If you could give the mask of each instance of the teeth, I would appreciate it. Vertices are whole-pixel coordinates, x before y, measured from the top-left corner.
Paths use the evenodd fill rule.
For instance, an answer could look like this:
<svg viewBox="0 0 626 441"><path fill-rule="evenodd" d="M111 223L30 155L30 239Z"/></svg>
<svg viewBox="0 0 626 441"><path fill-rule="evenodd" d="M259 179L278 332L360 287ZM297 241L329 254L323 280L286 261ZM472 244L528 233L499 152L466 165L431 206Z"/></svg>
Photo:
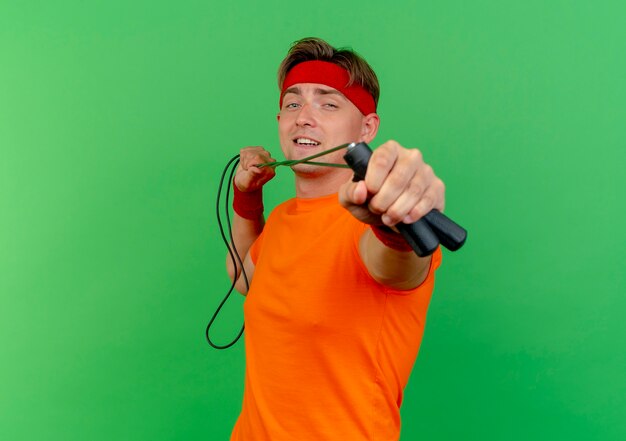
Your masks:
<svg viewBox="0 0 626 441"><path fill-rule="evenodd" d="M313 140L306 138L297 138L296 141L298 144L309 145L319 145L319 143Z"/></svg>

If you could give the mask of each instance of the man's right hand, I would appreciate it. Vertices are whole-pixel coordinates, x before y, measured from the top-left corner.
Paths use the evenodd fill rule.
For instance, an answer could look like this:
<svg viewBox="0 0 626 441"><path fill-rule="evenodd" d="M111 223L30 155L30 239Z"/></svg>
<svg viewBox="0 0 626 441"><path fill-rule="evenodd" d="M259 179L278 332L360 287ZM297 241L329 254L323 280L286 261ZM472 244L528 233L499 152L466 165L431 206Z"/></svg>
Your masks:
<svg viewBox="0 0 626 441"><path fill-rule="evenodd" d="M234 178L234 183L241 192L251 192L259 189L275 176L275 172L274 167L264 167L260 168L255 165L271 162L275 162L270 153L262 147L258 146L246 147L240 150L240 162Z"/></svg>

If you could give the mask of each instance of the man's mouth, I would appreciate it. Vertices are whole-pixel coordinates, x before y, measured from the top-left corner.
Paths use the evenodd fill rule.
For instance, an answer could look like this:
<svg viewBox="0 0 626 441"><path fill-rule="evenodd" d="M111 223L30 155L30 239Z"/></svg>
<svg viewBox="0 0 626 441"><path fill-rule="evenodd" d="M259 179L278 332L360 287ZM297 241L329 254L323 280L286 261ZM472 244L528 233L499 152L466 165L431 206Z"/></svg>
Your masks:
<svg viewBox="0 0 626 441"><path fill-rule="evenodd" d="M304 137L293 138L293 142L301 146L312 147L317 146L321 144L320 142L310 138Z"/></svg>

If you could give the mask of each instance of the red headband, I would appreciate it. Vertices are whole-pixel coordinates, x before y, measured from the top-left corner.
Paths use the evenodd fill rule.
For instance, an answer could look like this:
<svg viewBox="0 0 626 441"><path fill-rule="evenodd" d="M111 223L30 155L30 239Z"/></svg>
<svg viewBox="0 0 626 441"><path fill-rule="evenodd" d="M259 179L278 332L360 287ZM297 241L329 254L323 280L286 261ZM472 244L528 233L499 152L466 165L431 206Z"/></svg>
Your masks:
<svg viewBox="0 0 626 441"><path fill-rule="evenodd" d="M347 70L333 63L316 60L299 63L293 67L287 74L282 86L279 105L282 109L282 100L286 89L298 83L310 83L323 84L333 88L340 92L358 108L363 115L367 115L376 112L376 105L373 96L364 88L357 84L353 84L348 87L350 77Z"/></svg>

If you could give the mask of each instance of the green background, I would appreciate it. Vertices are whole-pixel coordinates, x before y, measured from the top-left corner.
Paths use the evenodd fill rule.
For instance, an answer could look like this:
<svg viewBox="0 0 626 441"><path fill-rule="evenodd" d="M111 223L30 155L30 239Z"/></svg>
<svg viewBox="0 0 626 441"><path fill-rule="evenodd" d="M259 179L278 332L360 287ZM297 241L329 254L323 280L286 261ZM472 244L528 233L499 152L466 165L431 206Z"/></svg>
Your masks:
<svg viewBox="0 0 626 441"><path fill-rule="evenodd" d="M422 348L404 399L402 439L626 440L626 344L624 167L626 140L626 2L538 1L339 2L325 0L312 3L177 1L1 1L0 13L0 440L226 440L241 406L244 369L243 343L227 351L212 350L204 340L204 327L229 285L223 266L225 252L217 232L214 205L219 175L227 160L245 145L263 145L280 158L276 129L277 91L274 72L293 40L317 35L338 46L350 46L368 58L383 84L379 112L383 123L374 146L392 138L420 150L447 184L447 213L470 230L468 242L458 253L444 253ZM233 298L215 327L214 338L226 342L240 329L242 298ZM285 168L267 188L267 207L293 195L291 172Z"/></svg>

